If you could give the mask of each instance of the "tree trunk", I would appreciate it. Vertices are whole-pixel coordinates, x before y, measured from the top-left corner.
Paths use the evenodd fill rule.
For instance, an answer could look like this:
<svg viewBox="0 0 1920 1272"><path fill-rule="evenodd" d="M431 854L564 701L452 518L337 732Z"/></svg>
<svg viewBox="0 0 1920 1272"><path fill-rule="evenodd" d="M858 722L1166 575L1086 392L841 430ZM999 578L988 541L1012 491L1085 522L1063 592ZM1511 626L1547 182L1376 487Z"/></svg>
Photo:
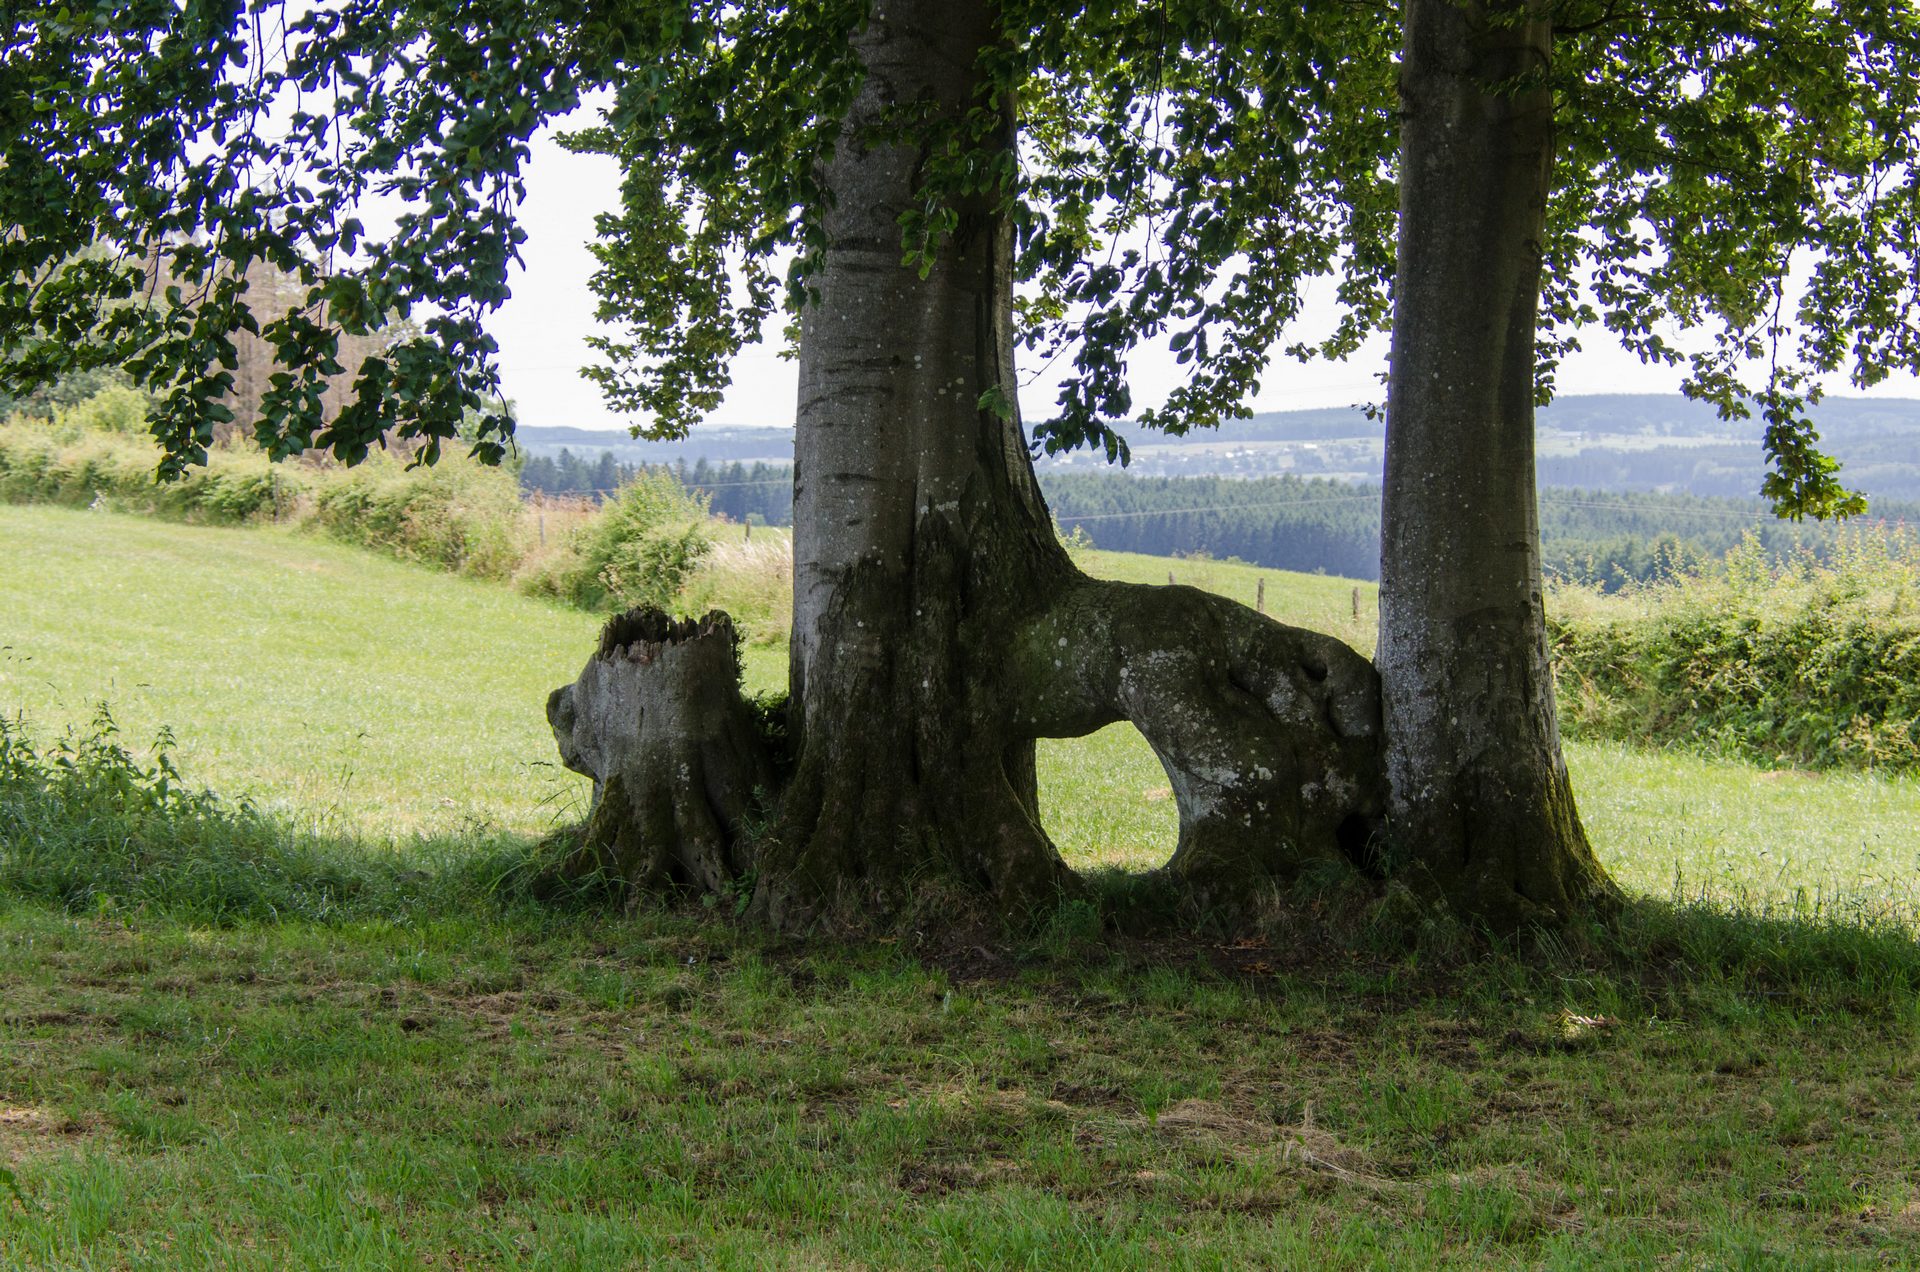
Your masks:
<svg viewBox="0 0 1920 1272"><path fill-rule="evenodd" d="M1534 466L1534 334L1552 146L1552 99L1544 80L1550 49L1550 28L1536 0L1408 0L1403 68L1401 207L1386 445L1379 666L1384 697L1391 836L1396 858L1420 872L1462 912L1502 928L1553 920L1613 893L1581 828L1559 744L1543 613Z"/></svg>
<svg viewBox="0 0 1920 1272"><path fill-rule="evenodd" d="M570 877L601 876L627 887L630 896L678 890L718 893L747 886L751 864L744 824L756 805L773 799L773 769L749 708L740 696L735 632L725 614L713 613L698 621L676 622L657 610L637 609L610 620L579 679L550 695L547 713L565 766L595 779L593 808L581 842L560 870Z"/></svg>
<svg viewBox="0 0 1920 1272"><path fill-rule="evenodd" d="M1378 679L1367 659L1331 636L1285 626L1232 601L1187 586L1147 587L1082 579L1020 634L1008 650L1007 666L1019 682L1034 688L1014 704L1013 729L1036 738L1078 736L1121 719L1136 725L1168 773L1179 811L1179 841L1167 868L1198 906L1218 912L1260 900L1264 885L1288 883L1309 872L1377 872L1375 837L1385 809Z"/></svg>
<svg viewBox="0 0 1920 1272"><path fill-rule="evenodd" d="M917 119L998 121L970 170L995 173L1014 156L1011 104L981 88L979 59L997 36L992 6L980 0L879 0L855 43L868 75L825 179L833 194L803 316L795 465L795 603L787 722L796 759L770 834L743 843L737 807L714 816L725 833L703 833L698 799L661 790L654 770L639 801L607 784L581 862L655 882L755 879L754 912L789 929L836 917L863 921L951 902L1008 917L1050 906L1078 885L1040 826L1033 740L1080 734L1120 718L1136 722L1168 770L1182 819L1171 875L1208 906L1238 905L1309 869L1364 865L1384 803L1377 680L1366 660L1333 639L1294 630L1199 590L1096 583L1079 574L1057 542L1014 407L1011 231L999 188L977 177L928 267L902 266L902 215L927 206L923 184L938 142L872 138L889 107L913 103ZM554 709L557 726L586 712L597 663ZM664 754L668 775L695 733L681 726ZM578 723L560 734L564 754L584 751ZM739 698L706 689L714 712L734 712ZM737 737L720 748L751 768Z"/></svg>
<svg viewBox="0 0 1920 1272"><path fill-rule="evenodd" d="M929 871L942 870L1007 914L1049 905L1076 883L1039 825L1033 739L1081 733L1117 718L1136 722L1168 767L1183 820L1174 873L1213 899L1246 893L1250 877L1292 878L1305 862L1361 858L1380 807L1377 683L1363 659L1327 639L1295 632L1199 592L1090 583L1061 550L1036 482L1014 404L1011 232L999 189L982 187L958 201L953 231L925 272L902 266L901 215L925 204L919 184L931 156L911 145L852 142L893 103L918 102L946 121L976 111L998 123L974 170L1012 164L1015 124L1010 100L981 87L979 59L997 37L992 4L949 0L879 0L857 44L868 78L826 179L835 199L825 218L826 244L803 320L795 480L796 592L789 709L800 758L762 867L759 905L772 920L790 925L834 909L897 910ZM1314 742L1287 739L1310 716Z"/></svg>
<svg viewBox="0 0 1920 1272"><path fill-rule="evenodd" d="M1074 573L1054 537L1011 405L1014 401L1010 226L992 182L957 201L957 222L925 272L902 264L902 215L916 208L931 156L923 143L862 140L892 107L913 103L948 125L977 110L997 120L998 135L982 144L1012 154L1012 102L990 97L979 82L979 56L997 39L992 5L951 0L879 0L855 41L867 78L825 177L833 199L823 213L825 244L803 315L795 457L795 603L788 707L799 759L762 877L761 904L774 922L792 924L827 909L897 909L913 881L936 865L986 889L1006 909L1047 905L1072 879L1038 825L1032 743L1002 736L1004 685L990 670L1011 626Z"/></svg>

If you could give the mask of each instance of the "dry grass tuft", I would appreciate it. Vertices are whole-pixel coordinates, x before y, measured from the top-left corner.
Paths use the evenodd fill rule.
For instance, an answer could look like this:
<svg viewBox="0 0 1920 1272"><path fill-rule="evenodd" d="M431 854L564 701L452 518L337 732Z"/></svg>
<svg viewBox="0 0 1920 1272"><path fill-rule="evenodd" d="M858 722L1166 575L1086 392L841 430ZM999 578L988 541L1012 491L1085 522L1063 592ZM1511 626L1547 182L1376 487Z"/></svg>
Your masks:
<svg viewBox="0 0 1920 1272"><path fill-rule="evenodd" d="M1273 1126L1242 1117L1213 1102L1201 1099L1186 1099L1161 1111L1152 1123L1159 1132L1176 1138L1206 1143L1232 1156L1263 1156L1274 1160L1278 1166L1319 1174L1371 1192L1394 1192L1412 1187L1370 1169L1362 1155L1340 1143L1333 1134L1314 1125L1310 1103L1305 1109L1300 1124L1293 1126Z"/></svg>

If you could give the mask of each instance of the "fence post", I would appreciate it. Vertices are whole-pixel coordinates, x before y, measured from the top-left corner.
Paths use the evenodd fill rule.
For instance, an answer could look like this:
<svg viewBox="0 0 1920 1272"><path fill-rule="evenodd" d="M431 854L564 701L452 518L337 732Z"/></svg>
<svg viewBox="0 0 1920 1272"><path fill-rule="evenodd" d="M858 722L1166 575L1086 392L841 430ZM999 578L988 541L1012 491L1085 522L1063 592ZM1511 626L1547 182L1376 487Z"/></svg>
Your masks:
<svg viewBox="0 0 1920 1272"><path fill-rule="evenodd" d="M1260 577L1257 582L1256 597L1256 613L1265 614L1265 577Z"/></svg>

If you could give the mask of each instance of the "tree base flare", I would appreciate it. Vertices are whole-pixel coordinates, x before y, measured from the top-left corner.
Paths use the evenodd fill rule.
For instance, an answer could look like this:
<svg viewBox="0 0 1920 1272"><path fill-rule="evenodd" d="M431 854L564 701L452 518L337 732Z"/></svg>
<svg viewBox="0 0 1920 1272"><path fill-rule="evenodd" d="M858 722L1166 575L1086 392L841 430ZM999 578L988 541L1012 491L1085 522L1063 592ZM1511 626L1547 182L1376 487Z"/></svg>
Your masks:
<svg viewBox="0 0 1920 1272"><path fill-rule="evenodd" d="M699 620L677 621L655 609L636 609L611 619L577 681L550 694L547 712L565 766L595 780L594 804L582 841L561 866L570 878L604 877L636 895L688 889L717 894L750 887L754 853L746 828L753 811L773 795L774 774L766 746L739 689L736 636L729 616L715 610Z"/></svg>

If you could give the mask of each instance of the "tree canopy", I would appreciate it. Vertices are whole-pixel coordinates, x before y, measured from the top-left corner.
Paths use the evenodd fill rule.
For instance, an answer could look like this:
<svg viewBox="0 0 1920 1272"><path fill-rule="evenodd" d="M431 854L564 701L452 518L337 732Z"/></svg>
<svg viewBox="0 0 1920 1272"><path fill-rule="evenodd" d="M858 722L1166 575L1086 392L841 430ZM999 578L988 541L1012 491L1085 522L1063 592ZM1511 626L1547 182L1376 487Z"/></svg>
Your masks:
<svg viewBox="0 0 1920 1272"><path fill-rule="evenodd" d="M489 413L477 449L491 457L508 432L484 316L507 295L530 136L601 88L612 104L571 142L622 162L622 205L603 220L596 287L617 334L596 374L613 403L675 433L718 404L730 359L782 305L801 302L827 196L819 178L861 74L847 42L867 8L857 0L738 4L344 0L310 7L234 0L11 3L0 104L0 323L16 385L87 365L123 365L160 392L154 426L174 468L199 458L219 417L232 331L259 325L286 367L254 430L270 454L327 446L351 460L389 430L444 442L468 409ZM1340 356L1387 322L1396 229L1396 15L1374 5L1239 6L1184 0L1151 6L1099 0L1074 6L1003 3L988 75L1019 97L1020 161L979 145L989 120L939 118L903 102L868 130L919 139L924 206L901 223L903 254L938 251L962 194L990 188L1008 203L1018 239L1022 338L1033 354L1071 368L1054 414L1032 427L1037 445L1125 447L1108 423L1129 414L1178 431L1239 415L1278 345L1299 356ZM1768 419L1769 495L1789 515L1855 511L1805 417L1820 376L1841 371L1862 386L1920 364L1914 312L1920 231L1920 36L1912 2L1695 0L1630 9L1605 0L1532 5L1552 19L1557 165L1549 213L1539 389L1593 324L1651 361L1685 366L1687 391ZM417 312L420 334L361 367L352 406L327 425L316 408L324 378L339 371L333 327L356 331ZM1126 369L1129 350L1156 337L1170 340L1189 373L1162 407L1137 409ZM236 280L260 258L299 276L311 289L308 308L259 324ZM1285 342L1309 280L1326 277L1341 303L1340 325L1312 347ZM398 207L391 227L369 232L374 205Z"/></svg>

